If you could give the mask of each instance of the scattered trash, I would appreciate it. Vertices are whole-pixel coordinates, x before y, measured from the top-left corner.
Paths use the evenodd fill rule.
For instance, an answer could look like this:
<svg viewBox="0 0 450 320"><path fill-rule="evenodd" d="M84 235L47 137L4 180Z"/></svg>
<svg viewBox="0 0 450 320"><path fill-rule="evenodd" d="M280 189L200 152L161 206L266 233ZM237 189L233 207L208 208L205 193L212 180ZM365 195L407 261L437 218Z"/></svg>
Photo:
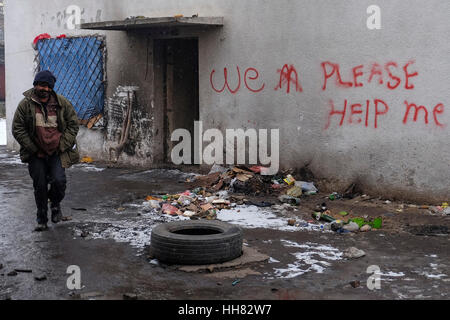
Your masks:
<svg viewBox="0 0 450 320"><path fill-rule="evenodd" d="M260 166L254 166L250 168L249 169L255 173L259 173L264 175L268 172L269 168Z"/></svg>
<svg viewBox="0 0 450 320"><path fill-rule="evenodd" d="M306 194L314 194L318 192L318 189L315 187L313 182L297 181L295 181L295 186L300 186L305 193Z"/></svg>
<svg viewBox="0 0 450 320"><path fill-rule="evenodd" d="M189 217L193 217L192 216L196 215L196 212L187 210L185 212L184 210L183 216Z"/></svg>
<svg viewBox="0 0 450 320"><path fill-rule="evenodd" d="M285 179L282 179L289 185L290 185L294 184L296 180L294 178L292 175L288 174Z"/></svg>
<svg viewBox="0 0 450 320"><path fill-rule="evenodd" d="M372 220L369 224L370 227L376 229L380 229L382 226L382 218L380 217L375 218L373 221Z"/></svg>
<svg viewBox="0 0 450 320"><path fill-rule="evenodd" d="M234 286L240 282L240 279L238 279L234 281L232 283L233 287Z"/></svg>
<svg viewBox="0 0 450 320"><path fill-rule="evenodd" d="M332 222L336 220L332 217L328 215L318 212L314 212L312 215L312 217L318 221L322 220L328 222Z"/></svg>
<svg viewBox="0 0 450 320"><path fill-rule="evenodd" d="M344 226L344 222L341 220L335 220L333 221L332 221L330 225L331 229L331 230L336 231L339 229L340 229Z"/></svg>
<svg viewBox="0 0 450 320"><path fill-rule="evenodd" d="M64 221L68 221L72 220L72 217L70 216L63 216L61 220Z"/></svg>
<svg viewBox="0 0 450 320"><path fill-rule="evenodd" d="M94 160L90 157L86 156L87 157L83 157L80 162L83 163L92 163L93 161Z"/></svg>
<svg viewBox="0 0 450 320"><path fill-rule="evenodd" d="M355 281L351 281L350 284L353 288L356 288L360 286L360 281L358 280L353 280Z"/></svg>
<svg viewBox="0 0 450 320"><path fill-rule="evenodd" d="M362 226L360 229L361 232L364 232L369 231L373 228L371 226L366 224L367 225Z"/></svg>
<svg viewBox="0 0 450 320"><path fill-rule="evenodd" d="M341 195L336 192L334 192L327 197L331 200L341 199L342 197Z"/></svg>
<svg viewBox="0 0 450 320"><path fill-rule="evenodd" d="M19 274L15 271L12 271L8 273L7 276L16 276Z"/></svg>
<svg viewBox="0 0 450 320"><path fill-rule="evenodd" d="M365 252L355 247L350 247L344 251L343 256L344 258L351 259L356 259L365 256Z"/></svg>
<svg viewBox="0 0 450 320"><path fill-rule="evenodd" d="M214 164L210 170L211 171L207 174L211 174L219 172L220 174L224 173L228 171L228 168L226 168L217 164Z"/></svg>
<svg viewBox="0 0 450 320"><path fill-rule="evenodd" d="M342 216L347 216L348 214L349 213L345 211L341 211L338 213Z"/></svg>
<svg viewBox="0 0 450 320"><path fill-rule="evenodd" d="M283 203L287 203L292 205L296 205L300 204L300 199L298 198L287 195L282 195L278 197L279 201Z"/></svg>
<svg viewBox="0 0 450 320"><path fill-rule="evenodd" d="M81 211L87 211L87 209L85 208L71 208L72 210Z"/></svg>
<svg viewBox="0 0 450 320"><path fill-rule="evenodd" d="M289 219L288 221L288 225L293 226L295 225L296 220L294 219Z"/></svg>
<svg viewBox="0 0 450 320"><path fill-rule="evenodd" d="M343 229L347 230L351 232L353 232L358 231L360 227L359 226L357 223L353 222L350 222L344 226L343 225Z"/></svg>
<svg viewBox="0 0 450 320"><path fill-rule="evenodd" d="M179 209L169 204L166 203L162 205L162 212L166 214L173 215L177 215L179 210Z"/></svg>
<svg viewBox="0 0 450 320"><path fill-rule="evenodd" d="M286 194L292 197L298 198L299 197L302 195L302 188L298 186L295 186L287 190Z"/></svg>

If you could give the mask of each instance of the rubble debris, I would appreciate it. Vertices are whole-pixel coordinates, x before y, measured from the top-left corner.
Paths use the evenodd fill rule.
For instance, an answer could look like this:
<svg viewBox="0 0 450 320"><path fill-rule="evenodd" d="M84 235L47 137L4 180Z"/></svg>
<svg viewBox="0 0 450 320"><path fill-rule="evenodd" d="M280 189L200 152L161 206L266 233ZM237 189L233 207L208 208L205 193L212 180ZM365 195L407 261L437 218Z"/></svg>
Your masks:
<svg viewBox="0 0 450 320"><path fill-rule="evenodd" d="M353 232L358 231L360 227L359 226L357 223L353 222L349 222L349 223L343 226L343 229L347 230L351 232Z"/></svg>
<svg viewBox="0 0 450 320"><path fill-rule="evenodd" d="M282 195L278 197L279 201L283 203L287 203L292 205L296 205L300 204L300 199L298 198L287 195Z"/></svg>
<svg viewBox="0 0 450 320"><path fill-rule="evenodd" d="M365 252L355 247L350 247L344 251L343 256L344 258L351 259L356 259L365 256Z"/></svg>
<svg viewBox="0 0 450 320"><path fill-rule="evenodd" d="M219 172L221 174L222 174L228 171L229 169L224 167L217 164L214 164L211 168L208 174L211 174Z"/></svg>
<svg viewBox="0 0 450 320"><path fill-rule="evenodd" d="M286 194L292 197L298 198L299 197L302 195L302 188L298 186L295 186L287 190Z"/></svg>

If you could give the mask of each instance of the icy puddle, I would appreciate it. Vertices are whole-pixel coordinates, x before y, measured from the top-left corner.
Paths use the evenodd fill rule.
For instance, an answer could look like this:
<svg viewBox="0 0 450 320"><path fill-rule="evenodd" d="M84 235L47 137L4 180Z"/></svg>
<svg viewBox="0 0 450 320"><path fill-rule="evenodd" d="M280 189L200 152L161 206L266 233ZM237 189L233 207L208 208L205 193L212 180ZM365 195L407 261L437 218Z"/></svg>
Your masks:
<svg viewBox="0 0 450 320"><path fill-rule="evenodd" d="M297 260L293 263L288 264L286 268L274 268L274 273L270 274L266 273L268 279L283 278L293 278L309 272L323 273L326 268L331 266L331 261L341 260L343 253L338 250L338 249L331 246L308 242L304 244L298 244L298 243L286 240L280 240L285 247L292 247L302 249L292 254Z"/></svg>

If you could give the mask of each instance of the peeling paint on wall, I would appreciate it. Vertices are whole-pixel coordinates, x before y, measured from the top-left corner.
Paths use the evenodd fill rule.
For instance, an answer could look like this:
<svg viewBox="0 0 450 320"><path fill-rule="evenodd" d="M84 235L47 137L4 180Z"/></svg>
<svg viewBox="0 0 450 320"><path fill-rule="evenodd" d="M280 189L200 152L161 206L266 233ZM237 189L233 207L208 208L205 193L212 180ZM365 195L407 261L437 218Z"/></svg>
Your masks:
<svg viewBox="0 0 450 320"><path fill-rule="evenodd" d="M152 136L152 129L153 121L150 116L145 112L143 107L139 102L139 87L135 86L118 86L113 96L108 99L107 106L105 110L105 117L107 122L106 127L106 136L104 145L104 149L108 150L117 146L121 137L124 123L128 106L128 94L134 92L136 96L133 102L131 113L131 122L127 141L124 146L122 157L133 158L139 162L152 162L151 146ZM133 162L133 159L127 159L129 160Z"/></svg>

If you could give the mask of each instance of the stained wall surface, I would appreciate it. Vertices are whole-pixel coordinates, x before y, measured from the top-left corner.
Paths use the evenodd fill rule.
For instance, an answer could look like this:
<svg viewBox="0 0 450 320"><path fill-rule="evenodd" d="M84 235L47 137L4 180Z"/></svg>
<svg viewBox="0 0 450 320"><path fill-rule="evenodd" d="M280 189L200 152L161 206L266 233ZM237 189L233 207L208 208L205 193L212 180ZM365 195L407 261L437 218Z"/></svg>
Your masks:
<svg viewBox="0 0 450 320"><path fill-rule="evenodd" d="M280 129L280 167L285 168L307 166L317 177L329 179L330 186L342 187L356 181L369 192L390 196L434 201L447 199L450 195L450 147L448 129L450 122L449 58L450 2L441 0L425 1L335 1L329 0L309 1L269 0L225 1L162 0L154 1L59 1L41 0L38 7L32 0L6 1L5 11L6 45L6 98L8 129L21 94L32 84L34 51L30 45L35 36L45 32L55 36L61 34L94 34L90 30L67 29L68 15L63 14L69 5L81 7L84 22L119 20L132 16L163 17L177 15L224 16L224 27L199 34L199 98L200 118L205 129L212 128L272 129ZM101 31L107 38L107 99L113 99L119 86L138 86L139 113L134 117L145 121L135 127L150 129L136 138L137 147L123 158L128 164L151 164L157 149L152 143L159 132L155 123L161 117L154 97L153 67L147 58L152 52L151 39L125 31ZM107 138L104 132L82 129L80 146L99 157L107 157ZM375 12L366 9L374 4L380 8L381 29L367 28ZM8 147L17 148L8 132Z"/></svg>

